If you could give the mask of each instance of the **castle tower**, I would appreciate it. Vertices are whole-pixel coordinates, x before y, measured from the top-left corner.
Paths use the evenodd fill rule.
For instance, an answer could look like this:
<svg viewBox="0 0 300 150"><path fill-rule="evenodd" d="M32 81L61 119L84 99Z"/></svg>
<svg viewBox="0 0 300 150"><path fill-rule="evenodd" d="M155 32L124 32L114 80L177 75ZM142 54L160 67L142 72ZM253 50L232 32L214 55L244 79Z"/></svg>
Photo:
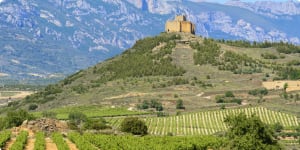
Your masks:
<svg viewBox="0 0 300 150"><path fill-rule="evenodd" d="M187 22L186 16L182 15L177 15L179 16L175 16L175 20L170 20L166 22L165 28L165 32L181 32L195 34L195 26L192 22L188 21Z"/></svg>

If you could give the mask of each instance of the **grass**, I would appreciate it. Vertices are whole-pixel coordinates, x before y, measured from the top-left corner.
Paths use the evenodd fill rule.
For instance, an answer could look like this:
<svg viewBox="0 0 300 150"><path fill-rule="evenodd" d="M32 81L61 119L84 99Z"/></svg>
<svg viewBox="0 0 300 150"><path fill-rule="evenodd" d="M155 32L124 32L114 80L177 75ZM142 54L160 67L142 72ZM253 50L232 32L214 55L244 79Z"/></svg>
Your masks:
<svg viewBox="0 0 300 150"><path fill-rule="evenodd" d="M75 111L84 113L87 117L93 118L98 117L106 117L119 116L136 115L147 114L147 112L137 111L133 111L127 110L127 109L122 107L120 108L115 108L96 106L72 106L68 107L63 107L55 109L50 110L48 111L53 112L57 114L56 118L64 120L67 119L70 112ZM40 117L42 116L42 112L37 112L33 113L35 117Z"/></svg>

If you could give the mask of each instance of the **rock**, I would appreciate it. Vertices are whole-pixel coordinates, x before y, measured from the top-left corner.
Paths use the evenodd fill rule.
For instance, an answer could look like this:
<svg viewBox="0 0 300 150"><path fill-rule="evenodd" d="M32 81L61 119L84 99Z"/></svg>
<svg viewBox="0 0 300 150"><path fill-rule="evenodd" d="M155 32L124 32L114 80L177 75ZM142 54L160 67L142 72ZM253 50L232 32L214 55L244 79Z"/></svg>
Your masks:
<svg viewBox="0 0 300 150"><path fill-rule="evenodd" d="M40 119L31 121L25 121L22 123L22 127L30 129L34 131L42 131L46 133L46 134L50 134L50 133L58 131L59 132L66 132L68 130L68 126L66 122L67 121L62 121L54 119L44 118Z"/></svg>

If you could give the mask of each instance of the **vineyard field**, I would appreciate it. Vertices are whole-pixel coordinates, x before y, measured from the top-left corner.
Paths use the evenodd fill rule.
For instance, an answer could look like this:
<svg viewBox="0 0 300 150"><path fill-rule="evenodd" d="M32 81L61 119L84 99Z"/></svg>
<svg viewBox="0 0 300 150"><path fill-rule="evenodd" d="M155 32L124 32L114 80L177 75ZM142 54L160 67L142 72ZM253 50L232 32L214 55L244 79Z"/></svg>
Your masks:
<svg viewBox="0 0 300 150"><path fill-rule="evenodd" d="M251 108L229 109L212 111L208 111L195 113L185 114L177 116L163 117L154 117L144 118L144 120L148 126L148 130L149 134L156 135L166 135L170 133L174 135L210 135L219 132L226 131L227 127L224 122L224 118L229 115L233 115L241 113L244 113L249 116L253 114L257 115L264 123L271 124L280 123L283 127L287 129L291 127L298 126L297 117L293 115L275 111L269 110L263 107L249 107ZM107 120L114 127L119 128L123 118L112 118Z"/></svg>
<svg viewBox="0 0 300 150"><path fill-rule="evenodd" d="M81 112L85 114L86 116L91 118L98 117L104 117L111 116L109 117L115 116L119 116L138 115L147 114L147 112L135 111L131 111L126 109L128 108L115 108L96 106L77 106L73 107L66 107L54 109L50 110L50 112L54 112L56 114L56 118L58 119L67 120L70 112ZM36 117L42 117L42 112L36 112L32 114Z"/></svg>
<svg viewBox="0 0 300 150"><path fill-rule="evenodd" d="M137 150L141 149L162 150L187 149L211 149L209 148L217 149L225 142L225 138L219 138L212 136L185 136L187 137L179 136L145 136L141 137L126 135L121 136L119 135L112 135L90 134L84 134L83 137L91 143L102 150L121 149L131 150L135 149Z"/></svg>

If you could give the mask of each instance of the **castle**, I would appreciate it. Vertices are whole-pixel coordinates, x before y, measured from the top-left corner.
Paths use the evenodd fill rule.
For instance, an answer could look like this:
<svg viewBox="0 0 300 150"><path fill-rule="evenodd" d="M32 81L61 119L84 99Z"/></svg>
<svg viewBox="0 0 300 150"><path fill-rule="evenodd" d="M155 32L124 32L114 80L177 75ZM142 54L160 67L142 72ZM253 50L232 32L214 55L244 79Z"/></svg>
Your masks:
<svg viewBox="0 0 300 150"><path fill-rule="evenodd" d="M165 27L165 31L169 33L170 32L183 32L188 33L195 34L195 25L191 22L186 20L186 17L184 15L180 15L175 17L175 20L167 21Z"/></svg>

